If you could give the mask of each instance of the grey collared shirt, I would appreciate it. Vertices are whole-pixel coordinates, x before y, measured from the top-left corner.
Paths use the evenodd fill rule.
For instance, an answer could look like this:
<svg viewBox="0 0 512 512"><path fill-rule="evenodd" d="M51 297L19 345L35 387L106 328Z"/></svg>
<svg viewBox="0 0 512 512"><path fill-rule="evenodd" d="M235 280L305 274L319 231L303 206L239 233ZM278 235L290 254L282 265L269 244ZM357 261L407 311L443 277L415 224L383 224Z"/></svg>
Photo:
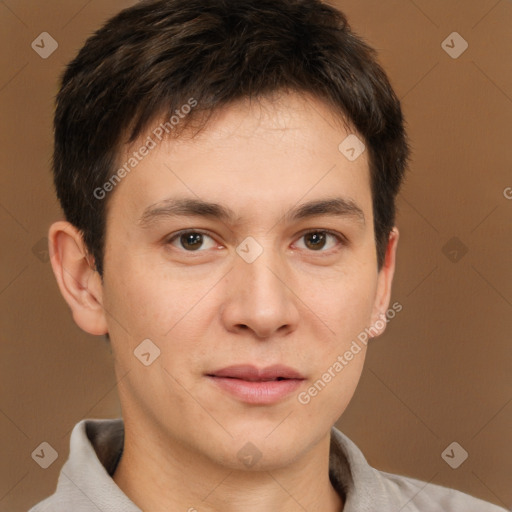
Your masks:
<svg viewBox="0 0 512 512"><path fill-rule="evenodd" d="M508 512L504 509L458 491L412 478L380 471L370 466L357 446L334 426L331 431L329 470L331 482L344 501L343 512ZM122 418L108 420L86 419L76 424L71 435L69 457L61 469L55 493L31 508L29 512L142 512L139 508L125 495L112 478L123 449L124 435L124 424Z"/></svg>

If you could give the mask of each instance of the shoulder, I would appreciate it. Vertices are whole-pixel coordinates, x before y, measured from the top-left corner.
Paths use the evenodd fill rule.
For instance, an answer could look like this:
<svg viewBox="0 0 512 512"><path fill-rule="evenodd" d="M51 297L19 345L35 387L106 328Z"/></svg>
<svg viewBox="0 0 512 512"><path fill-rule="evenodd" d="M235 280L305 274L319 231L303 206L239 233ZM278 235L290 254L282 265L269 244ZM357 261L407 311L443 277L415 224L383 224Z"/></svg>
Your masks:
<svg viewBox="0 0 512 512"><path fill-rule="evenodd" d="M460 491L410 477L378 470L369 465L363 454L356 444L340 431L333 426L331 433L330 466L330 476L334 486L345 498L345 512L358 512L364 510L378 510L382 512L395 512L399 510L403 512L508 512L504 508L491 504Z"/></svg>
<svg viewBox="0 0 512 512"><path fill-rule="evenodd" d="M505 512L506 509L482 500L460 491L440 485L427 482L410 477L390 473L376 470L382 479L387 484L388 492L393 493L403 497L404 501L404 505L403 512L435 512L439 511L448 512Z"/></svg>
<svg viewBox="0 0 512 512"><path fill-rule="evenodd" d="M76 424L71 434L69 457L61 468L55 492L51 495L31 508L28 512L88 512L92 510L134 512L141 512L116 484L111 475L120 451L123 447L124 431L124 424L121 418L117 419L84 419Z"/></svg>

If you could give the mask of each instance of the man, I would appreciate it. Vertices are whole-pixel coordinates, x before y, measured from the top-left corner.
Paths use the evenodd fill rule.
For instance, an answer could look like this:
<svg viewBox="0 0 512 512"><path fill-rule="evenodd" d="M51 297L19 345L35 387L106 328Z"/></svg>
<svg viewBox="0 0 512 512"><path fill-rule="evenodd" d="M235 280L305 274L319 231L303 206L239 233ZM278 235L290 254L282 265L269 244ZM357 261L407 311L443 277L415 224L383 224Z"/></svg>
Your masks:
<svg viewBox="0 0 512 512"><path fill-rule="evenodd" d="M72 432L70 457L62 469L57 491L31 511L297 511L425 511L496 512L503 509L454 490L371 468L355 444L333 426L351 400L363 368L367 342L361 333L377 336L384 330L390 301L398 234L395 224L395 201L409 156L400 105L372 50L351 32L342 14L317 0L162 0L140 3L118 14L88 40L63 76L55 117L54 171L56 190L67 220L52 224L49 234L52 268L76 323L89 334L106 335L112 345L123 419L80 421Z"/></svg>

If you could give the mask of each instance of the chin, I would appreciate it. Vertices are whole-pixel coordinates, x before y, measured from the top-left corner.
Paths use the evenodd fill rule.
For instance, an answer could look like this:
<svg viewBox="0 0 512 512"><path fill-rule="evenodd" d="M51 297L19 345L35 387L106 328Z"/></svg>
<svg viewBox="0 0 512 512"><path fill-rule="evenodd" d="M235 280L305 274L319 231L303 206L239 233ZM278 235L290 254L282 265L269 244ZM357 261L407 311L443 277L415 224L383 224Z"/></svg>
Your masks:
<svg viewBox="0 0 512 512"><path fill-rule="evenodd" d="M288 466L294 462L299 456L301 451L296 445L280 446L268 443L264 446L248 441L239 446L231 447L228 453L224 453L215 461L226 468L232 470L258 472L279 470Z"/></svg>
<svg viewBox="0 0 512 512"><path fill-rule="evenodd" d="M267 471L276 470L291 464L310 446L314 444L314 439L305 438L293 429L287 429L277 421L271 424L246 426L239 431L228 430L233 436L232 440L226 436L226 441L221 445L217 445L222 451L218 455L222 465L234 470Z"/></svg>

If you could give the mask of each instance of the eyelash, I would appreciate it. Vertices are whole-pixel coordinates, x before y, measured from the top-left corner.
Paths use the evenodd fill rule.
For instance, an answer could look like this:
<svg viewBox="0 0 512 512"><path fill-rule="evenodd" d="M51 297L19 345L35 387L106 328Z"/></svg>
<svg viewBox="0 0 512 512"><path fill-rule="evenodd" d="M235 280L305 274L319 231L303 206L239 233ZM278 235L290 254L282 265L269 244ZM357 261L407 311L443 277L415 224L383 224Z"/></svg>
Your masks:
<svg viewBox="0 0 512 512"><path fill-rule="evenodd" d="M311 229L304 232L298 238L301 239L310 234L316 234L320 233L330 235L338 241L339 245L344 246L348 244L348 240L340 233L327 229ZM188 230L183 230L176 233L167 238L165 243L170 244L184 235L189 234L199 234L208 236L210 238L215 239L210 234L206 232L199 229L186 229ZM320 250L318 251L310 250L307 252L323 254L324 253L329 253L333 251L333 249L328 250ZM183 248L183 252L192 253L190 254L205 252L201 250L193 251L188 251Z"/></svg>

